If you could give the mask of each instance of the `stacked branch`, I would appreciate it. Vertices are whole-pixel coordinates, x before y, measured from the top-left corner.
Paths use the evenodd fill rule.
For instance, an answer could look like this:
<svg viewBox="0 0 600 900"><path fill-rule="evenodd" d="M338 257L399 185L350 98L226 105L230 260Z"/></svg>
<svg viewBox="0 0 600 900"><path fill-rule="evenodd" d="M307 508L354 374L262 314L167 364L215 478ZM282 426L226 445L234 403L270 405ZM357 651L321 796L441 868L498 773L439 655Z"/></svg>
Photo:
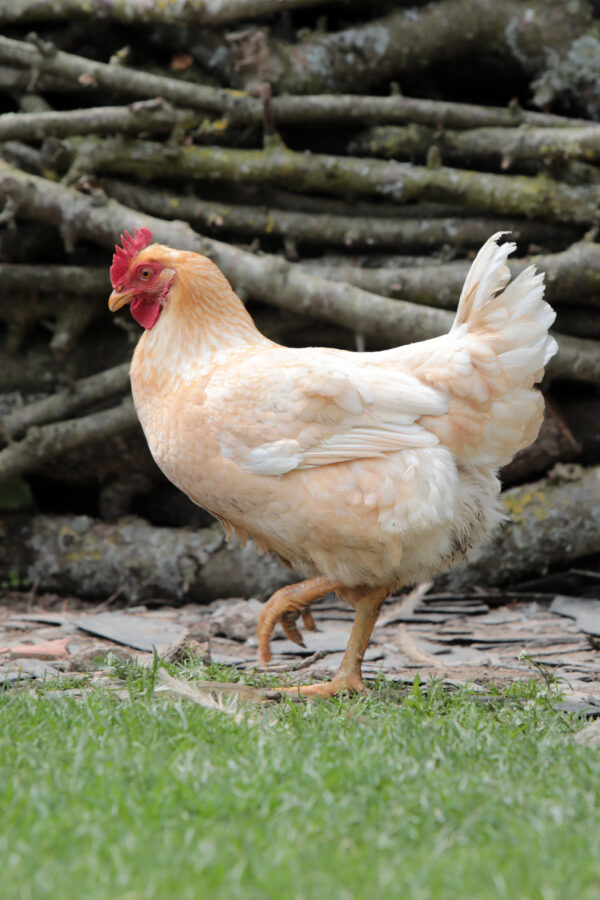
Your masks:
<svg viewBox="0 0 600 900"><path fill-rule="evenodd" d="M538 441L503 473L509 483L531 480L568 459L600 462L600 343L600 125L599 24L590 1L574 4L447 0L364 9L358 3L328 3L317 0L192 0L185 4L66 0L7 0L0 10L0 23L11 26L11 37L0 36L0 203L0 504L22 480L94 485L102 515L111 518L141 508L157 522L192 522L189 506L176 515L177 493L165 485L145 448L128 392L128 364L137 326L107 314L109 254L122 231L149 226L158 242L207 254L218 264L270 338L283 342L377 349L433 337L448 330L473 252L495 231L508 231L520 249L510 265L513 276L532 263L546 273L547 297L557 309L558 354L548 368L544 389L556 395ZM88 560L79 570L48 537L58 525L77 537L79 527L65 508L66 519L21 519L20 566L45 587L99 596L117 589L115 572L140 565L149 575L142 588L126 584L131 598L155 593L193 598L268 589L283 582L278 565L257 562L253 549L228 552L209 530L196 545L189 533L175 535L139 522L126 534L88 519L80 532L111 546L113 566L94 573ZM457 59L477 68L498 60L518 74L520 95L537 97L538 109L495 98L492 105L456 102L466 87L441 87L435 71ZM588 507L598 483L594 469L571 480L546 481L536 490L596 525ZM509 577L543 571L535 529L527 523L504 536L511 548ZM94 58L68 52L83 23L103 21ZM134 541L166 541L175 568L137 557ZM497 545L455 582L495 578ZM559 563L600 551L593 533L582 526L572 554L554 553ZM136 474L125 480L103 450L110 444ZM116 22L131 48L103 47ZM390 78L418 85L419 98L403 95ZM31 560L42 538L49 548L45 563ZM564 543L569 525L561 520L555 530ZM0 553L0 577L9 557ZM480 61L468 62L475 45Z"/></svg>

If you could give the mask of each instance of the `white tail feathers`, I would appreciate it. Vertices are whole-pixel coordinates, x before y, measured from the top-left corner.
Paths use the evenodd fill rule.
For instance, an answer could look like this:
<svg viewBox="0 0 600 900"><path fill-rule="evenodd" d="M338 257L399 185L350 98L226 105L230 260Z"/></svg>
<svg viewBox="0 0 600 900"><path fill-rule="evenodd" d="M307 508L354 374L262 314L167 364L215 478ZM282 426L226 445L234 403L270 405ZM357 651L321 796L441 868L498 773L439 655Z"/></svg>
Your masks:
<svg viewBox="0 0 600 900"><path fill-rule="evenodd" d="M452 331L461 330L475 332L488 339L499 358L505 373L514 375L522 387L527 382L534 384L526 375L541 377L545 365L557 350L557 343L547 332L555 318L555 312L543 299L544 290L543 273L536 273L534 265L525 269L509 285L510 273L506 263L508 257L517 247L511 241L500 245L496 241L506 232L497 232L481 248L468 273L461 295Z"/></svg>
<svg viewBox="0 0 600 900"><path fill-rule="evenodd" d="M506 257L516 248L514 243L497 244L499 233L492 236L480 250L467 276L449 337L454 339L456 361L451 387L456 400L451 407L462 433L455 430L451 440L455 454L478 462L498 466L506 464L516 452L535 440L543 417L543 397L534 386L542 379L544 367L557 350L556 340L547 333L556 315L544 299L543 274L536 274L533 265L521 272L511 283ZM461 375L458 363L463 354L473 368L469 375Z"/></svg>

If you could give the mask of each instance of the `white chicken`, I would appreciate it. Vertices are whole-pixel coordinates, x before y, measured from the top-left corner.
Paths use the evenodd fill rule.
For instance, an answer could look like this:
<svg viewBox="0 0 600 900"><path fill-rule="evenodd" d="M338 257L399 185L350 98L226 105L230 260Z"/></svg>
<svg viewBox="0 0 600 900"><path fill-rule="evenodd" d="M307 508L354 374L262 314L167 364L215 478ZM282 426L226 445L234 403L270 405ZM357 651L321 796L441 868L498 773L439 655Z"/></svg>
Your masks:
<svg viewBox="0 0 600 900"><path fill-rule="evenodd" d="M300 614L310 628L309 604L328 591L336 591L357 610L343 664L332 682L300 687L306 695L326 696L344 688L362 690L361 664L380 606L393 591L447 569L488 536L498 522L496 470L536 438L543 416L543 397L535 387L557 345L547 331L555 315L543 298L543 276L529 267L511 283L506 261L515 244L499 245L497 233L482 247L467 276L452 329L442 337L381 352L356 353L324 348L290 349L264 338L218 268L203 256L150 243L152 235L145 229L118 248L111 272L114 290L108 303L113 311L130 302L132 313L146 329L136 349L130 374L135 405L153 455L165 474L196 503L213 513L227 529L255 542L307 576L309 580L280 589L264 607L258 626L261 661L270 660L269 639L277 621L294 641L302 641L295 622Z"/></svg>

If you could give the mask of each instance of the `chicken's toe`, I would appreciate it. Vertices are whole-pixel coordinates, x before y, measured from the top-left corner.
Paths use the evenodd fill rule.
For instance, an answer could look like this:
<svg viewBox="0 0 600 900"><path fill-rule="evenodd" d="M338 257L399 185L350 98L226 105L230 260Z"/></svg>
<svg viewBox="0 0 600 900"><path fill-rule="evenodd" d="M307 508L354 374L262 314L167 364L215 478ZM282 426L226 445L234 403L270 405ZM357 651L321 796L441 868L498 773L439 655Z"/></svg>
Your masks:
<svg viewBox="0 0 600 900"><path fill-rule="evenodd" d="M303 621L304 627L309 631L315 632L319 631L319 630L315 622L311 611L309 607L306 607L301 613Z"/></svg>
<svg viewBox="0 0 600 900"><path fill-rule="evenodd" d="M288 639L300 646L305 647L305 643L296 623L299 615L298 611L294 609L291 609L284 612L281 617L280 622L282 628Z"/></svg>
<svg viewBox="0 0 600 900"><path fill-rule="evenodd" d="M291 687L280 689L281 693L309 698L328 698L347 690L359 693L368 691L359 673L349 673L345 674L339 673L333 680L306 685L298 685Z"/></svg>
<svg viewBox="0 0 600 900"><path fill-rule="evenodd" d="M257 632L260 663L267 666L271 659L270 640L276 624L280 623L287 637L295 643L305 647L304 642L295 622L302 613L304 622L309 630L316 630L313 619L307 609L312 602L331 590L336 590L343 585L332 581L322 576L320 576L295 585L289 585L275 592L260 612Z"/></svg>

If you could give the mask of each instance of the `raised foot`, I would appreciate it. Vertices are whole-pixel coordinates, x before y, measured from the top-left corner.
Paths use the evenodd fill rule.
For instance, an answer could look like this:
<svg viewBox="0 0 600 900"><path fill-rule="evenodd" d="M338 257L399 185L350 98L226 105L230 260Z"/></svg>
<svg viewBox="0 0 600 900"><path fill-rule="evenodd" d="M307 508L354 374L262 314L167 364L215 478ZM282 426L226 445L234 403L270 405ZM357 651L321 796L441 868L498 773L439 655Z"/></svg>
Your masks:
<svg viewBox="0 0 600 900"><path fill-rule="evenodd" d="M277 591L264 606L259 617L257 633L259 645L259 657L262 665L268 664L271 658L270 641L275 625L279 623L289 640L304 647L304 641L296 623L300 615L307 630L317 630L309 608L311 603L328 592L339 588L341 584L320 576L295 585L289 585Z"/></svg>

